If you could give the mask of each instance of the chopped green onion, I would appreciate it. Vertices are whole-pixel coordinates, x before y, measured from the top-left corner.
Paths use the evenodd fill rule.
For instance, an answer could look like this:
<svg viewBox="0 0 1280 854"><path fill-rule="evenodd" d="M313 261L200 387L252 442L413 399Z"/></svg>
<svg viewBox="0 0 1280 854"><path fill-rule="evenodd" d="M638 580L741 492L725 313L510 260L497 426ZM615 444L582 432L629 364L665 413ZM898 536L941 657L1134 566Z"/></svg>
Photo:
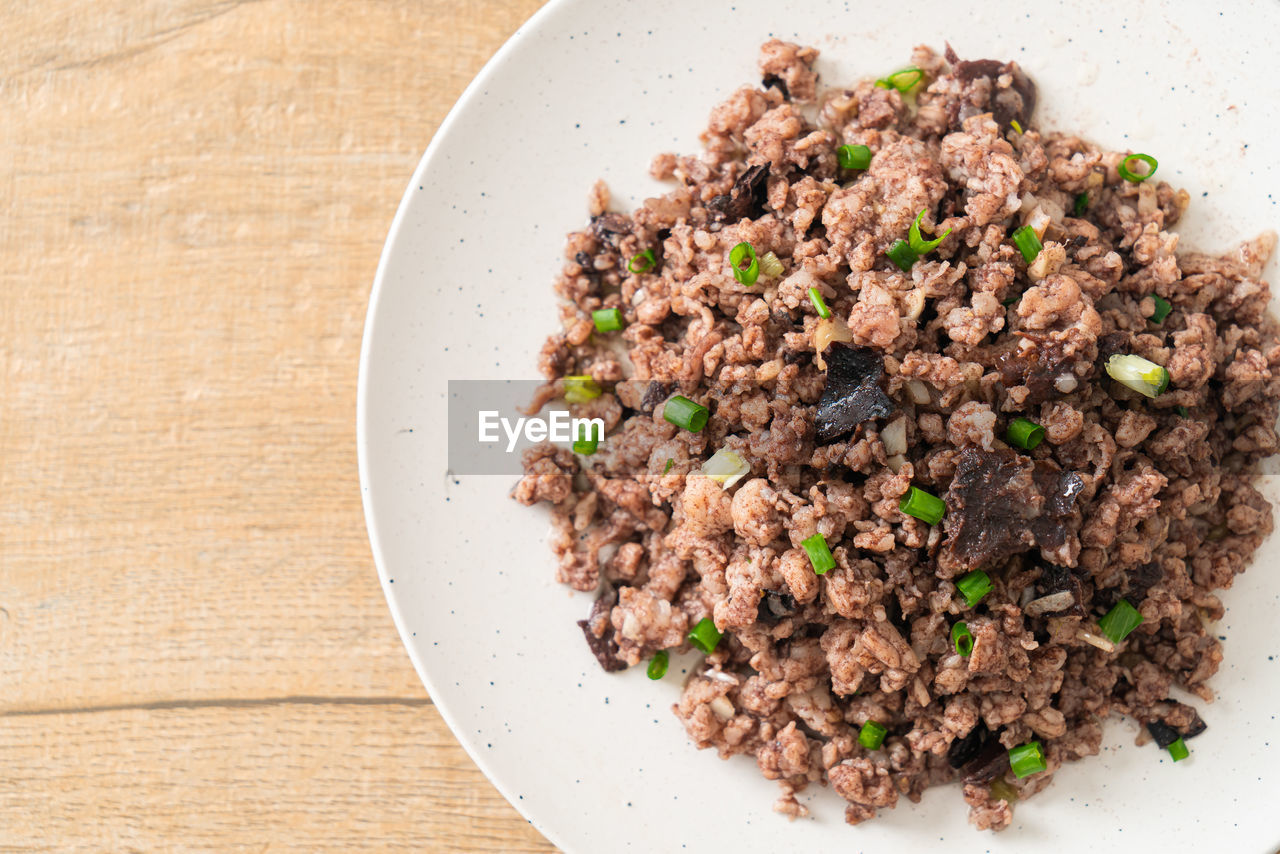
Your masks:
<svg viewBox="0 0 1280 854"><path fill-rule="evenodd" d="M691 644L705 653L710 654L714 652L722 636L716 627L713 620L708 617L703 617L688 634L688 639Z"/></svg>
<svg viewBox="0 0 1280 854"><path fill-rule="evenodd" d="M1041 745L1038 741L1032 741L1025 744L1009 749L1008 754L1011 767L1015 774L1020 779L1046 770L1047 766Z"/></svg>
<svg viewBox="0 0 1280 854"><path fill-rule="evenodd" d="M974 641L965 621L959 621L951 628L951 638L956 652L966 658L971 655L973 648Z"/></svg>
<svg viewBox="0 0 1280 854"><path fill-rule="evenodd" d="M571 375L563 378L564 399L570 404L581 404L600 396L602 392L601 388L590 375Z"/></svg>
<svg viewBox="0 0 1280 854"><path fill-rule="evenodd" d="M899 507L900 511L923 521L931 525L937 524L945 514L946 508L943 500L919 488L912 486L900 502Z"/></svg>
<svg viewBox="0 0 1280 854"><path fill-rule="evenodd" d="M837 150L837 156L840 167L844 169L857 170L864 170L869 167L872 157L872 153L868 146L847 144L840 146Z"/></svg>
<svg viewBox="0 0 1280 854"><path fill-rule="evenodd" d="M1145 620L1142 616L1126 599L1120 599L1106 615L1099 620L1098 625L1102 632L1115 643L1119 643L1125 638Z"/></svg>
<svg viewBox="0 0 1280 854"><path fill-rule="evenodd" d="M1129 388L1151 398L1155 398L1169 387L1170 375L1165 368L1137 355L1124 355L1118 354L1110 357L1105 364L1106 373L1113 379Z"/></svg>
<svg viewBox="0 0 1280 854"><path fill-rule="evenodd" d="M693 432L700 432L705 426L709 416L709 409L681 395L675 395L665 403L663 413L664 419L680 428Z"/></svg>
<svg viewBox="0 0 1280 854"><path fill-rule="evenodd" d="M670 472L674 465L674 459L668 457L663 472L663 476Z"/></svg>
<svg viewBox="0 0 1280 854"><path fill-rule="evenodd" d="M1118 164L1117 170L1122 178L1132 183L1140 183L1151 177L1156 171L1158 167L1158 161L1149 155L1141 153L1128 155ZM1135 173L1128 167L1134 160L1144 162L1149 168L1147 172L1140 175Z"/></svg>
<svg viewBox="0 0 1280 854"><path fill-rule="evenodd" d="M914 263L918 260L918 256L906 240L899 239L894 242L886 253L890 260L905 273L910 273Z"/></svg>
<svg viewBox="0 0 1280 854"><path fill-rule="evenodd" d="M902 93L908 92L924 79L923 71L916 67L908 67L892 73L886 77L876 81L876 86L885 89L895 89Z"/></svg>
<svg viewBox="0 0 1280 854"><path fill-rule="evenodd" d="M820 293L816 287L810 287L808 290L809 297L819 317L824 319L831 317L831 313L824 301Z"/></svg>
<svg viewBox="0 0 1280 854"><path fill-rule="evenodd" d="M1013 241L1028 264L1032 263L1043 248L1042 244L1033 227L1027 225L1016 230L1012 236Z"/></svg>
<svg viewBox="0 0 1280 854"><path fill-rule="evenodd" d="M631 257L628 263L628 270L634 274L641 274L649 272L656 264L655 252L651 249L647 249Z"/></svg>
<svg viewBox="0 0 1280 854"><path fill-rule="evenodd" d="M753 286L757 280L759 273L759 264L755 250L750 243L745 241L734 246L730 252L729 259L736 280L747 287ZM749 259L749 263L744 267L743 262Z"/></svg>
<svg viewBox="0 0 1280 854"><path fill-rule="evenodd" d="M1168 301L1157 295L1152 294L1151 297L1155 307L1153 314L1148 318L1154 323L1159 324L1172 312L1172 306Z"/></svg>
<svg viewBox="0 0 1280 854"><path fill-rule="evenodd" d="M860 744L864 747L872 750L880 748L884 740L887 733L887 729L876 721L868 720L861 727L858 738Z"/></svg>
<svg viewBox="0 0 1280 854"><path fill-rule="evenodd" d="M1046 434L1043 427L1027 419L1019 417L1014 419L1009 425L1006 432L1006 437L1010 443L1026 450L1032 450L1040 444Z"/></svg>
<svg viewBox="0 0 1280 854"><path fill-rule="evenodd" d="M1089 202L1089 196L1087 191L1076 195L1073 206L1073 216L1078 218L1084 213L1088 206Z"/></svg>
<svg viewBox="0 0 1280 854"><path fill-rule="evenodd" d="M802 541L801 545L807 554L816 574L821 575L836 567L836 562L823 536L819 532Z"/></svg>
<svg viewBox="0 0 1280 854"><path fill-rule="evenodd" d="M583 433L575 431L575 439L572 445L573 452L578 454L587 455L591 455L596 452L600 438L600 432L599 425L584 424L580 421L577 425L578 429L586 425L590 429L591 435L587 436Z"/></svg>
<svg viewBox="0 0 1280 854"><path fill-rule="evenodd" d="M935 249L953 230L949 227L943 234L930 241L924 241L920 231L920 221L927 209L922 209L913 222L909 230L909 246L919 257Z"/></svg>
<svg viewBox="0 0 1280 854"><path fill-rule="evenodd" d="M1174 762L1187 758L1189 755L1189 751L1186 745L1183 737L1178 737L1167 748Z"/></svg>
<svg viewBox="0 0 1280 854"><path fill-rule="evenodd" d="M770 251L760 257L759 261L760 273L767 278L775 278L781 275L784 271L783 265L774 252Z"/></svg>
<svg viewBox="0 0 1280 854"><path fill-rule="evenodd" d="M1004 780L1003 777L998 777L990 784L989 789L990 794L993 799L1006 801L1011 804L1018 800L1018 790L1013 786Z"/></svg>
<svg viewBox="0 0 1280 854"><path fill-rule="evenodd" d="M701 473L719 482L726 489L733 485L744 476L750 473L751 467L737 452L727 448L721 448L701 466Z"/></svg>
<svg viewBox="0 0 1280 854"><path fill-rule="evenodd" d="M1015 119L1011 119L1010 124L1014 131L1019 135L1023 134L1023 130L1019 122Z"/></svg>
<svg viewBox="0 0 1280 854"><path fill-rule="evenodd" d="M1017 303L1020 298L1021 294L1018 294L1001 301L1001 306L1007 307Z"/></svg>
<svg viewBox="0 0 1280 854"><path fill-rule="evenodd" d="M1179 406L1175 407L1175 410L1180 417L1186 418L1190 418L1190 413L1189 409L1185 406Z"/></svg>
<svg viewBox="0 0 1280 854"><path fill-rule="evenodd" d="M983 570L975 570L965 575L957 581L956 587L965 599L967 607L972 608L977 605L980 600L993 590L993 585L989 576Z"/></svg>
<svg viewBox="0 0 1280 854"><path fill-rule="evenodd" d="M667 671L669 664L669 652L664 649L656 652L652 658L647 668L647 675L650 680L658 680L662 678Z"/></svg>
<svg viewBox="0 0 1280 854"><path fill-rule="evenodd" d="M611 308L607 309L600 309L592 311L592 317L596 330L600 332L607 332L619 330L623 328L623 321L620 309L616 308Z"/></svg>

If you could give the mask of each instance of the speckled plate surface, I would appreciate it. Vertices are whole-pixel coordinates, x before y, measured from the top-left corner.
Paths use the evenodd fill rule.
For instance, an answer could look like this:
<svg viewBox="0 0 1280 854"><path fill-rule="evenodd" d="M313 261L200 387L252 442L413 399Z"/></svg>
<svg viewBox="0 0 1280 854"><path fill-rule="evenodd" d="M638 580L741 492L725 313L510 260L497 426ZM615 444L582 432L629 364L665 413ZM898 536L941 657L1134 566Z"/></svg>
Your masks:
<svg viewBox="0 0 1280 854"><path fill-rule="evenodd" d="M1203 3L983 3L981 17L953 3L908 4L558 0L530 20L478 76L432 141L403 199L385 248L372 295L361 362L358 422L361 479L370 534L382 584L409 653L431 695L469 753L516 807L556 844L571 852L715 850L1076 852L1081 850L1274 852L1280 844L1278 745L1280 741L1280 639L1273 630L1280 602L1280 550L1273 541L1224 597L1229 612L1216 630L1225 640L1226 662L1213 683L1221 699L1201 709L1211 728L1192 743L1193 758L1175 765L1155 747L1136 748L1132 723L1109 722L1101 756L1063 768L1049 790L1016 808L1013 827L995 836L970 829L957 787L940 788L854 829L844 825L842 801L818 788L804 795L813 818L790 823L769 811L777 792L746 757L727 762L692 748L669 708L678 696L682 667L655 684L639 670L607 676L587 653L577 626L590 600L554 585L546 515L508 500L514 477L447 477L444 385L448 379L536 378L536 351L557 320L550 282L558 268L563 234L584 222L586 193L597 176L610 181L617 205L630 205L661 188L646 177L650 157L661 150L693 151L711 105L755 75L756 46L771 35L816 45L823 79L838 84L903 66L914 43L950 41L964 57L1016 58L1041 86L1038 125L1079 131L1105 145L1151 152L1160 159L1160 177L1191 191L1193 205L1180 227L1184 247L1216 249L1280 223L1274 192L1280 161L1280 83L1269 39L1280 30L1280 4L1258 4L1228 19Z"/></svg>

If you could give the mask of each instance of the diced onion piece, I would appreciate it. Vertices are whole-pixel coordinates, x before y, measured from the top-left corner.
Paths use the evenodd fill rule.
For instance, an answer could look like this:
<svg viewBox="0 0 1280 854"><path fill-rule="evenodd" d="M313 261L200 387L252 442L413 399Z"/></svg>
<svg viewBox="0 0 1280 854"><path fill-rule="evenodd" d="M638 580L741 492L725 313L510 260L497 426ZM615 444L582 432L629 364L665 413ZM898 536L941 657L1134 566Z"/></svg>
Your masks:
<svg viewBox="0 0 1280 854"><path fill-rule="evenodd" d="M1105 652L1114 652L1116 646L1109 639L1093 633L1084 629L1078 629L1076 634L1079 639Z"/></svg>
<svg viewBox="0 0 1280 854"><path fill-rule="evenodd" d="M854 339L852 333L844 320L834 315L831 317L820 319L814 329L813 338L817 364L820 370L826 370L826 364L822 356L823 352L834 342L850 342Z"/></svg>
<svg viewBox="0 0 1280 854"><path fill-rule="evenodd" d="M1074 594L1068 590L1050 594L1034 600L1026 605L1023 611L1028 616L1038 616L1045 613L1051 613L1061 611L1071 606L1074 602Z"/></svg>
<svg viewBox="0 0 1280 854"><path fill-rule="evenodd" d="M904 454L897 454L886 457L886 464L895 475L901 470L902 466L906 464L907 460Z"/></svg>
<svg viewBox="0 0 1280 854"><path fill-rule="evenodd" d="M931 397L928 388L924 382L918 379L909 379L905 382L904 386L913 403L920 405L924 405L930 403Z"/></svg>
<svg viewBox="0 0 1280 854"><path fill-rule="evenodd" d="M751 471L750 465L735 451L728 448L721 448L701 466L701 473L717 481L726 489L732 486Z"/></svg>
<svg viewBox="0 0 1280 854"><path fill-rule="evenodd" d="M1110 357L1105 366L1108 375L1125 386L1150 398L1155 398L1168 388L1170 377L1168 371L1163 367L1140 356L1129 354L1124 355L1118 354Z"/></svg>
<svg viewBox="0 0 1280 854"><path fill-rule="evenodd" d="M907 450L907 437L905 417L899 417L887 425L880 433L880 438L884 446L887 455L896 455L905 454Z"/></svg>
<svg viewBox="0 0 1280 854"><path fill-rule="evenodd" d="M735 712L733 704L727 698L722 695L717 697L709 702L708 705L714 714L722 721L728 721L734 716Z"/></svg>

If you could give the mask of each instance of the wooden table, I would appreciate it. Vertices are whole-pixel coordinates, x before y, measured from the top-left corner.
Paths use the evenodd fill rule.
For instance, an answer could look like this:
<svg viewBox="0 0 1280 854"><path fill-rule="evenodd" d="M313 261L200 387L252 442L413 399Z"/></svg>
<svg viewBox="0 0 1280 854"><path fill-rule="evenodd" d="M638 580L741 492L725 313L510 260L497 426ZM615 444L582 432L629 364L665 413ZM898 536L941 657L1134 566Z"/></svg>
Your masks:
<svg viewBox="0 0 1280 854"><path fill-rule="evenodd" d="M454 742L409 665L376 582L361 511L354 441L357 359L371 278L397 202L427 141L464 86L540 0L15 0L0 13L0 323L0 850L541 851L553 850L493 789Z"/></svg>

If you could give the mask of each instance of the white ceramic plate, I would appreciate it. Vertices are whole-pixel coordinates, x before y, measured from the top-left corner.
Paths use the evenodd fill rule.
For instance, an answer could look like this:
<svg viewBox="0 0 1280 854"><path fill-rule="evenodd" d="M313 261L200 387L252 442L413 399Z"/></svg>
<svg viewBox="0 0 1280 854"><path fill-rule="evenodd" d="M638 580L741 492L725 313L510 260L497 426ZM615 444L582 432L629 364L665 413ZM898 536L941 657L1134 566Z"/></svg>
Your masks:
<svg viewBox="0 0 1280 854"><path fill-rule="evenodd" d="M1273 629L1280 593L1274 542L1226 595L1226 662L1214 682L1222 699L1203 710L1211 728L1192 743L1193 759L1174 765L1155 747L1135 748L1133 724L1110 723L1101 756L1064 767L1049 790L1016 808L1013 827L997 836L971 830L956 787L929 790L920 806L907 803L856 829L843 824L843 803L827 789L806 793L814 817L791 823L769 811L777 792L746 757L727 762L692 748L669 708L680 692L678 667L656 684L641 671L605 675L587 652L577 625L591 602L554 584L546 514L507 499L514 477L447 477L444 387L448 379L536 378L535 354L558 316L549 283L560 265L563 235L585 221L585 196L597 176L608 180L621 207L662 189L646 177L649 159L659 151L694 152L710 106L756 74L756 46L772 34L820 47L822 78L836 85L903 66L914 43L950 41L964 57L1016 58L1040 85L1039 125L1079 131L1106 145L1149 152L1160 159L1160 177L1191 191L1194 202L1180 229L1184 246L1219 249L1280 221L1273 190L1280 193L1280 83L1269 39L1280 30L1280 5L1265 4L1226 18L1203 3L1101 2L981 4L982 13L948 2L822 2L558 0L530 20L481 72L433 139L402 201L382 257L371 300L361 362L358 422L362 488L374 555L392 612L418 672L462 744L512 803L555 843L572 852L718 850L1078 852L1083 850L1272 852L1280 842L1276 745L1280 738L1280 642Z"/></svg>

